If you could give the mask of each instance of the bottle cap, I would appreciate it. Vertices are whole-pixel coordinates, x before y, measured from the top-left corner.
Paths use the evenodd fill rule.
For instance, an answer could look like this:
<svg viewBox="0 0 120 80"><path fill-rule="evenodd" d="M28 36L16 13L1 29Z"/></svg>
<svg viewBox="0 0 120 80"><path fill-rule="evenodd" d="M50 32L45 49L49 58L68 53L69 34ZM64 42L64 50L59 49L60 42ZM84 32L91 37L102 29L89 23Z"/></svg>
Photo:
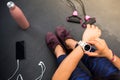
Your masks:
<svg viewBox="0 0 120 80"><path fill-rule="evenodd" d="M7 2L8 9L9 8L13 8L15 6L14 2L11 1Z"/></svg>

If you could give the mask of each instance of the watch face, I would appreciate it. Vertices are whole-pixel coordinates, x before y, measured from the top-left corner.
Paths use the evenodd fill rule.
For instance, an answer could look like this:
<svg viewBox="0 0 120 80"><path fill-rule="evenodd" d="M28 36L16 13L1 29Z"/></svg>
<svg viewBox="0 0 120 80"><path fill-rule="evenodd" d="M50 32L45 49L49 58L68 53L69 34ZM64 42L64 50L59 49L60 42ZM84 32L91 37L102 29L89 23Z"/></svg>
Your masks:
<svg viewBox="0 0 120 80"><path fill-rule="evenodd" d="M91 48L91 46L87 44L88 45L85 45L84 49L85 51L89 51Z"/></svg>

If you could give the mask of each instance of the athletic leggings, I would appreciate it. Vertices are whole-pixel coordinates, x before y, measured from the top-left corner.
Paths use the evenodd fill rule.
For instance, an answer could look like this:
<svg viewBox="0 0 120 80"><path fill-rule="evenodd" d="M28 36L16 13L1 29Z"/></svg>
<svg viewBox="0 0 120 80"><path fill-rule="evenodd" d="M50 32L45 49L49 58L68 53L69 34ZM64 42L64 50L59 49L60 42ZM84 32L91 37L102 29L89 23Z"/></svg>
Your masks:
<svg viewBox="0 0 120 80"><path fill-rule="evenodd" d="M105 77L107 77L119 71L108 59L104 58L93 57L89 57L89 56L85 54L82 58L81 60L86 67L87 67L90 72L91 72L92 76ZM92 80L93 77L92 77L85 71L80 67L77 66L75 70L73 72L70 78L70 80ZM62 55L60 56L59 56L57 60L58 64L58 65L68 56L66 55Z"/></svg>

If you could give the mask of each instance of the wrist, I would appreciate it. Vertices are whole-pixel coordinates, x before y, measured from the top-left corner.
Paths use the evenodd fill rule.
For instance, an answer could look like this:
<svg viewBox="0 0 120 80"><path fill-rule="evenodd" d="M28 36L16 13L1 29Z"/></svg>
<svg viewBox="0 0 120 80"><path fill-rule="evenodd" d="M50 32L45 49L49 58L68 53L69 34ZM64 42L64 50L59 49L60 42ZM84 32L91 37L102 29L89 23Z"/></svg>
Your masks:
<svg viewBox="0 0 120 80"><path fill-rule="evenodd" d="M78 46L79 49L82 55L84 52L84 51L81 46Z"/></svg>
<svg viewBox="0 0 120 80"><path fill-rule="evenodd" d="M104 55L107 59L111 59L112 55L112 51L109 49L104 51L103 50L103 54L106 54Z"/></svg>
<svg viewBox="0 0 120 80"><path fill-rule="evenodd" d="M112 62L116 61L115 60L115 55L112 51L112 50L109 49L108 52L107 52L105 57Z"/></svg>
<svg viewBox="0 0 120 80"><path fill-rule="evenodd" d="M82 48L83 52L86 51L91 51L92 47L91 45L85 42L80 40L81 41L77 41L79 42L75 45L75 47L80 46Z"/></svg>

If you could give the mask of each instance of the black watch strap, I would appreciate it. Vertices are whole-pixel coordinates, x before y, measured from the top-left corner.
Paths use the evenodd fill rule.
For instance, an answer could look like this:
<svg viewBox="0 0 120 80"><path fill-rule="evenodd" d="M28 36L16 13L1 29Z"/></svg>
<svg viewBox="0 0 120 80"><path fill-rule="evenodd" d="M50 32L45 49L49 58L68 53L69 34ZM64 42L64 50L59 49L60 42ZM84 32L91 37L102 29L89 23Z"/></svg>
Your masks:
<svg viewBox="0 0 120 80"><path fill-rule="evenodd" d="M75 48L78 46L78 43L76 43Z"/></svg>

